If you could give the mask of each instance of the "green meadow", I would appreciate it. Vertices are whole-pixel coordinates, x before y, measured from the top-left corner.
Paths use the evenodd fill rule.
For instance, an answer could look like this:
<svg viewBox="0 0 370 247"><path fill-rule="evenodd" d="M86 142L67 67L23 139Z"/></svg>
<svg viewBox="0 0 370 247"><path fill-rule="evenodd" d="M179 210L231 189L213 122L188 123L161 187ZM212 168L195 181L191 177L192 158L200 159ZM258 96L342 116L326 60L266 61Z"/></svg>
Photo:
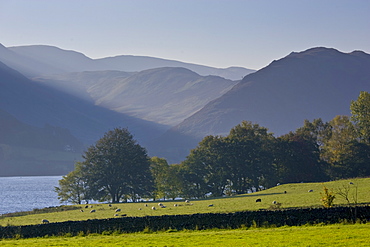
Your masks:
<svg viewBox="0 0 370 247"><path fill-rule="evenodd" d="M103 235L91 234L87 236L67 237L49 237L29 239L14 239L10 240L6 239L0 240L0 246L26 246L30 247L37 246L82 246L87 247L91 246L95 247L100 246L144 246L148 247L153 246L254 246L369 246L369 242L370 224L356 224L352 225L336 224L335 225L290 227L249 229L227 230L221 230L217 229L202 231L172 231L149 233L135 233L129 234Z"/></svg>
<svg viewBox="0 0 370 247"><path fill-rule="evenodd" d="M274 207L273 200L281 204L280 208L315 207L321 207L321 194L324 186L335 192L348 186L350 189L348 195L352 203L357 197L357 202L363 204L370 203L370 178L360 178L356 179L342 180L323 183L306 183L284 184L265 190L249 194L198 200L190 200L189 204L184 201L160 201L167 207L163 208L158 206L158 202L145 202L112 204L110 207L108 203L96 204L89 204L87 209L86 205L68 206L63 206L59 209L75 208L71 210L46 213L47 210L40 210L39 213L29 212L22 216L16 216L12 217L4 216L0 217L0 226L15 225L25 225L40 224L42 219L46 219L50 222L75 221L94 219L100 219L129 216L139 217L144 216L174 215L185 214L208 213L223 213L250 210L269 209ZM346 205L348 201L336 194L335 205ZM116 213L115 209L120 209L121 211ZM256 199L261 199L261 202L256 202ZM307 192L312 189L314 192ZM156 210L151 209L156 206ZM352 181L353 185L348 184ZM96 212L90 213L91 210Z"/></svg>
<svg viewBox="0 0 370 247"><path fill-rule="evenodd" d="M42 238L18 239L0 239L0 246L127 246L273 246L369 246L370 223L362 224L346 224L342 224L305 226L293 227L288 226L265 228L243 228L234 230L226 229L215 229L198 231L182 230L184 231L171 230L154 232L146 231L128 234L115 232L74 236L67 234L63 236L46 236ZM337 193L339 189L350 188L348 196L352 204L356 199L359 204L370 204L370 177L321 183L302 183L281 185L265 190L250 194L199 200L191 200L188 204L183 201L161 201L167 208L160 208L157 202L123 203L109 205L108 203L98 204L83 205L71 206L63 206L57 209L64 211L45 213L48 209L19 213L26 215L16 216L1 216L0 221L1 226L40 224L42 219L47 219L52 223L73 220L99 219L128 216L139 216L189 214L202 213L222 213L249 210L269 209L274 206L273 201L281 202L281 208L312 207L321 207L321 194L324 186ZM346 205L348 201L336 194L335 205ZM121 209L118 216L114 216L116 209ZM89 212L95 208L94 214ZM261 199L261 202L256 202L256 199ZM151 210L154 205L157 210Z"/></svg>

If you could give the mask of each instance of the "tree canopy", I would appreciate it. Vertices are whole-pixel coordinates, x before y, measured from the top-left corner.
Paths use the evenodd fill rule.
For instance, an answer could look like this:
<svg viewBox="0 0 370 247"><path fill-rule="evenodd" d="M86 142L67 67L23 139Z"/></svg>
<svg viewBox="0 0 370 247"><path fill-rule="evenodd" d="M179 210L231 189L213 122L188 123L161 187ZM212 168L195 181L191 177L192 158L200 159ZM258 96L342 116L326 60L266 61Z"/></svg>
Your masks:
<svg viewBox="0 0 370 247"><path fill-rule="evenodd" d="M89 147L83 156L84 161L82 161L79 167L80 172L79 176L81 177L89 191L89 199L104 201L109 200L113 202L130 199L134 201L143 196L147 196L148 192L152 190L153 182L149 167L150 167L149 157L147 155L146 150L137 143L127 129L121 128L117 128L107 132L96 144ZM70 180L73 174L70 174L63 178L65 180ZM67 182L63 181L58 191L64 191L63 183Z"/></svg>

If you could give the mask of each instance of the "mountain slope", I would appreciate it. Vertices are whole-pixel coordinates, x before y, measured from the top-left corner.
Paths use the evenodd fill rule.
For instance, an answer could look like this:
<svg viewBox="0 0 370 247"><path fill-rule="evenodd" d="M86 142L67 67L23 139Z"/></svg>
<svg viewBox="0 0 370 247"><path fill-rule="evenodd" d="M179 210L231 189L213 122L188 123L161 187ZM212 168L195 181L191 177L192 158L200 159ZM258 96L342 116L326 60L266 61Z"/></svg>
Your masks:
<svg viewBox="0 0 370 247"><path fill-rule="evenodd" d="M214 76L201 76L185 68L180 68L169 67L147 70L135 73L130 73L118 71L105 71L73 73L57 75L46 76L34 78L45 85L56 88L93 102L97 105L142 119L155 122L166 125L173 126L179 123L200 109L208 102L222 95L234 86L237 82Z"/></svg>
<svg viewBox="0 0 370 247"><path fill-rule="evenodd" d="M177 126L174 130L200 137L209 134L225 134L234 126L244 120L255 122L268 128L277 135L285 134L301 126L305 119L312 120L320 117L327 121L338 115L348 115L350 102L358 97L360 91L370 91L370 55L359 51L346 54L333 49L323 48L315 48L299 53L293 53L282 59L273 62L268 66L255 73L248 75L228 92L219 98L207 104L204 108Z"/></svg>
<svg viewBox="0 0 370 247"><path fill-rule="evenodd" d="M127 116L92 104L88 102L75 97L39 84L28 79L18 72L0 62L0 108L16 117L20 121L35 126L42 127L47 124L64 128L70 130L72 134L84 142L89 144L101 137L104 132L115 127L128 127L130 131L134 134L136 138L142 140L150 138L157 135L164 130L161 125Z"/></svg>

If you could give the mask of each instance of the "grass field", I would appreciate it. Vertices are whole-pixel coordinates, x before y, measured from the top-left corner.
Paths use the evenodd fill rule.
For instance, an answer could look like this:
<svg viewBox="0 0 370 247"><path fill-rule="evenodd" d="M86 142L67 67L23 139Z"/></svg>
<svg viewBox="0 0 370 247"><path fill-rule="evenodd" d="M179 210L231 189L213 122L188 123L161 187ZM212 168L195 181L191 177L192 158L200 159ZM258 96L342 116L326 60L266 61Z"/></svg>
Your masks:
<svg viewBox="0 0 370 247"><path fill-rule="evenodd" d="M175 215L182 214L233 212L249 210L267 209L273 205L272 202L276 201L280 203L282 208L303 207L316 207L321 206L321 193L324 186L335 191L344 186L349 186L349 182L353 182L349 195L352 202L357 186L357 193L358 203L370 203L370 178L362 178L360 179L344 180L322 183L308 183L286 184L277 186L270 189L250 194L211 199L197 200L193 200L188 203L181 201L168 201L162 202L167 208L162 208L158 207L158 202L122 203L118 204L113 204L111 208L106 204L92 204L93 208L85 208L85 205L80 205L78 209L68 211L38 214L33 214L16 217L0 217L0 225L4 226L11 225L23 225L40 224L42 219L47 219L51 222L59 222L72 220L75 221L79 220L96 219L113 218L117 208L121 209L120 215L125 214L129 216ZM338 205L347 203L344 199L337 195L334 203ZM254 202L258 197L263 201L259 203ZM89 212L93 209L97 210L94 214ZM157 210L152 210L151 206L156 206ZM312 189L314 192L307 192ZM173 205L178 204L177 208ZM210 203L214 206L209 207ZM288 192L285 195L284 191Z"/></svg>
<svg viewBox="0 0 370 247"><path fill-rule="evenodd" d="M108 235L94 235L71 237L52 237L32 239L6 240L0 240L0 246L26 246L30 247L35 246L82 246L86 247L91 246L144 246L148 247L153 246L254 246L357 246L369 246L370 224L358 224L350 225L334 224L336 225L320 226L282 227L279 228L257 229L221 230L191 231L143 233Z"/></svg>

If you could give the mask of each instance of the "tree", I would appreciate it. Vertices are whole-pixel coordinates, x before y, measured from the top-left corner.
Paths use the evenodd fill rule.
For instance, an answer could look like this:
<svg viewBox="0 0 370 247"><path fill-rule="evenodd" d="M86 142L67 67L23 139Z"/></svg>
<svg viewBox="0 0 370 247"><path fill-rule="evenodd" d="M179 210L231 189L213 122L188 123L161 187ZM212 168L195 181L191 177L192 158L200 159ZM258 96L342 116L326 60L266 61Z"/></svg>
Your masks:
<svg viewBox="0 0 370 247"><path fill-rule="evenodd" d="M357 136L356 132L355 127L350 120L349 116L336 116L329 122L331 129L330 136L324 143L321 154L321 158L329 164L328 174L329 174L331 178L336 179L347 177L348 164L343 161L348 160L346 157L351 154L354 142L357 142L356 137Z"/></svg>
<svg viewBox="0 0 370 247"><path fill-rule="evenodd" d="M278 138L275 153L275 163L278 179L279 177L279 182L287 183L296 182L306 182L321 181L325 179L325 174L320 157L320 152L317 144L313 139L297 133L292 132Z"/></svg>
<svg viewBox="0 0 370 247"><path fill-rule="evenodd" d="M85 179L90 191L93 195L93 199L104 201L110 200L114 203L118 202L122 199L126 200L129 199L135 201L142 196L149 196L149 192L153 191L152 184L153 186L152 178L149 167L150 163L145 149L135 142L132 136L127 129L121 128L117 128L108 132L84 153L83 158L82 167Z"/></svg>
<svg viewBox="0 0 370 247"><path fill-rule="evenodd" d="M273 180L273 154L272 150L275 140L272 133L268 133L268 129L248 121L243 121L242 123L231 129L229 135L226 137L227 141L227 148L224 152L231 174L230 180L232 185L232 189L238 194L242 194L254 189L259 190L261 186L268 187L272 185L271 181Z"/></svg>
<svg viewBox="0 0 370 247"><path fill-rule="evenodd" d="M190 154L183 163L184 168L185 166L187 171L187 184L192 188L191 184L193 184L197 191L195 197L202 197L209 192L213 196L222 196L226 185L227 175L226 163L223 161L225 150L223 138L218 136L206 136L198 145L195 149L191 150Z"/></svg>
<svg viewBox="0 0 370 247"><path fill-rule="evenodd" d="M55 191L58 195L58 199L62 202L68 202L77 204L81 204L82 200L89 200L88 191L86 187L86 183L84 180L81 169L82 165L80 162L77 162L74 170L65 176L64 175L60 181L59 179L59 187L55 187Z"/></svg>
<svg viewBox="0 0 370 247"><path fill-rule="evenodd" d="M367 144L370 144L370 96L369 92L361 91L359 96L357 100L355 101L351 101L350 109L352 114L351 119L354 123L358 132L358 138L363 142Z"/></svg>

